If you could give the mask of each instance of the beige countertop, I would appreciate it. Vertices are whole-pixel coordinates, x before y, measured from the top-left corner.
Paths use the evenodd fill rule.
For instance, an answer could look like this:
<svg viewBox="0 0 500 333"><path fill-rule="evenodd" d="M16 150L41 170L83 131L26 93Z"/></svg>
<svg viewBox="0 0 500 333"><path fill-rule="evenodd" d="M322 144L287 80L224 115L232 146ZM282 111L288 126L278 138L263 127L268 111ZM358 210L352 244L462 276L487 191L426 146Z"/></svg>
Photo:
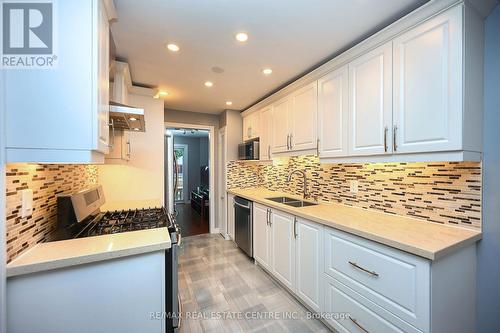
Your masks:
<svg viewBox="0 0 500 333"><path fill-rule="evenodd" d="M34 247L23 254L7 265L7 277L12 277L20 275L61 268L84 264L145 253L164 250L171 247L171 241L167 228L151 229L98 236L43 243L38 244Z"/></svg>
<svg viewBox="0 0 500 333"><path fill-rule="evenodd" d="M240 196L253 201L294 215L312 221L371 240L382 244L432 260L436 260L445 255L458 249L475 243L482 237L480 232L463 228L438 224L401 216L393 215L339 204L321 203L319 205L297 208L278 203L265 199L266 198L280 196L297 197L286 193L273 191L262 188L250 188L248 189L234 189L228 190L229 193Z"/></svg>
<svg viewBox="0 0 500 333"><path fill-rule="evenodd" d="M164 250L171 247L171 241L167 228L145 230L98 236L43 243L38 244L7 265L7 277L9 277L89 263L145 253ZM101 211L163 207L161 199L151 199L149 200L133 200L117 201L106 203L100 208Z"/></svg>

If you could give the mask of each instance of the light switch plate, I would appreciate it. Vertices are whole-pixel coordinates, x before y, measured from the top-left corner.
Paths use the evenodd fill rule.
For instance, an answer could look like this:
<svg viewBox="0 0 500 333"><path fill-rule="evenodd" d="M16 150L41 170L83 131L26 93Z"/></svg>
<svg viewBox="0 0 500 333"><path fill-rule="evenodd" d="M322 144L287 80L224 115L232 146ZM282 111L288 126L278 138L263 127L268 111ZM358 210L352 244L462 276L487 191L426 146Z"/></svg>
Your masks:
<svg viewBox="0 0 500 333"><path fill-rule="evenodd" d="M21 209L21 217L24 218L29 216L32 215L33 211L33 190L31 189L26 189L21 191L22 202Z"/></svg>
<svg viewBox="0 0 500 333"><path fill-rule="evenodd" d="M353 194L357 194L358 192L358 180L351 180L350 183L350 192Z"/></svg>

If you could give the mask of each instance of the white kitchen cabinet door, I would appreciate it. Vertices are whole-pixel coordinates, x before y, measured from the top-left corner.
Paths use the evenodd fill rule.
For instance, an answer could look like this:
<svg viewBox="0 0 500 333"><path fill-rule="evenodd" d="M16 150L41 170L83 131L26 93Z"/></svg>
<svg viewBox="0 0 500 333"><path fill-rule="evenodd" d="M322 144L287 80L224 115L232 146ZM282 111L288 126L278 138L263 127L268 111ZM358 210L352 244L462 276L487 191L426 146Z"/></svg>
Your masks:
<svg viewBox="0 0 500 333"><path fill-rule="evenodd" d="M272 133L271 129L272 123L271 125L272 119L272 108L268 107L260 111L260 122L259 131L260 135L259 144L259 159L264 161L267 160L271 160L271 137Z"/></svg>
<svg viewBox="0 0 500 333"><path fill-rule="evenodd" d="M261 265L266 269L270 269L270 245L271 229L269 223L270 209L266 207L259 204L254 203L253 208L253 239L254 259Z"/></svg>
<svg viewBox="0 0 500 333"><path fill-rule="evenodd" d="M392 128L392 42L389 42L355 59L349 65L349 155L354 156L385 154L392 152L391 138Z"/></svg>
<svg viewBox="0 0 500 333"><path fill-rule="evenodd" d="M317 149L317 83L316 81L308 85L299 89L291 95L292 103L290 125L290 150L295 151Z"/></svg>
<svg viewBox="0 0 500 333"><path fill-rule="evenodd" d="M109 150L109 76L110 40L109 36L110 32L108 17L103 1L98 1L98 24L97 28L98 40L98 45L97 50L93 51L98 53L96 57L98 60L97 87L98 91L97 112L98 125L97 146L97 150L106 154Z"/></svg>
<svg viewBox="0 0 500 333"><path fill-rule="evenodd" d="M290 125L290 99L291 98L287 97L273 104L272 119L272 153L285 152L289 150L289 145Z"/></svg>
<svg viewBox="0 0 500 333"><path fill-rule="evenodd" d="M296 230L296 286L296 293L301 299L315 311L321 312L323 298L322 289L323 255L324 251L323 244L323 228L321 224L310 222L302 219L298 219L295 226Z"/></svg>
<svg viewBox="0 0 500 333"><path fill-rule="evenodd" d="M396 131L394 152L401 153L459 150L462 149L462 116L463 112L462 103L462 8L458 6L427 21L403 34L394 40L394 124Z"/></svg>
<svg viewBox="0 0 500 333"><path fill-rule="evenodd" d="M259 123L260 113L261 112L257 111L243 118L243 141L254 139L258 137L259 137Z"/></svg>
<svg viewBox="0 0 500 333"><path fill-rule="evenodd" d="M271 233L272 237L271 245L272 263L272 272L275 277L291 290L295 292L295 248L294 225L294 216L276 210L272 210L271 222L272 229Z"/></svg>
<svg viewBox="0 0 500 333"><path fill-rule="evenodd" d="M319 157L339 157L348 156L348 100L349 96L348 75L348 67L347 65L330 73L318 80L318 123Z"/></svg>
<svg viewBox="0 0 500 333"><path fill-rule="evenodd" d="M54 68L28 70L16 69L2 71L4 82L5 129L6 157L8 162L81 163L104 163L104 154L108 152L109 136L108 118L109 106L109 27L107 13L102 0L74 0L57 2L57 22L59 27L65 27L57 30L57 46L54 50L57 54L57 64Z"/></svg>
<svg viewBox="0 0 500 333"><path fill-rule="evenodd" d="M234 224L234 195L229 193L227 193L227 205L226 203L227 208L227 212L228 230L228 234L229 238L234 240L235 235L234 234L235 227Z"/></svg>

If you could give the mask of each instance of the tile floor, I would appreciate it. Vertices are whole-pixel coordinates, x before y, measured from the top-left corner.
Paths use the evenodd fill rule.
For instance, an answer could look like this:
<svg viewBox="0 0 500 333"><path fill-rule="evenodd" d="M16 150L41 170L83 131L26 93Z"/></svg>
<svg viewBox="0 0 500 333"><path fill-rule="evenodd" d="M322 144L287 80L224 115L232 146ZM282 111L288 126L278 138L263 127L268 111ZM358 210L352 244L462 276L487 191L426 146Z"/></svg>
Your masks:
<svg viewBox="0 0 500 333"><path fill-rule="evenodd" d="M183 238L179 259L179 287L182 305L183 316L180 333L217 332L226 332L230 333L245 332L290 332L299 333L318 332L325 333L330 331L321 321L313 319L299 318L305 316L307 310L280 286L266 273L236 247L233 242L224 240L220 235L212 235L206 234ZM280 316L285 313L292 313L295 319L289 317L276 319L253 317L267 313Z"/></svg>

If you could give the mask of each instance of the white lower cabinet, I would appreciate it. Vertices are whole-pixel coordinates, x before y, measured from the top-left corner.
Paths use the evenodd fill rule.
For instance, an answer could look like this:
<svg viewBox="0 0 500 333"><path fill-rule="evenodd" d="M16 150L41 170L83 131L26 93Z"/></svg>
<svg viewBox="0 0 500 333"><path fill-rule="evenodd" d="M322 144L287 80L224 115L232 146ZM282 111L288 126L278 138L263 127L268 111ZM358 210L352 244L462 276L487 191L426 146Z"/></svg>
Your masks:
<svg viewBox="0 0 500 333"><path fill-rule="evenodd" d="M270 209L266 207L259 204L253 204L253 239L254 259L263 267L269 270L271 266L271 233L272 231L270 223Z"/></svg>
<svg viewBox="0 0 500 333"><path fill-rule="evenodd" d="M364 333L368 332L461 333L475 332L476 245L472 244L435 260L430 260L301 218L255 203L254 208L254 259L311 310L322 314L324 321L339 332Z"/></svg>
<svg viewBox="0 0 500 333"><path fill-rule="evenodd" d="M272 263L272 272L278 280L291 290L295 291L295 241L294 218L292 215L276 210L272 210L271 215L271 222L272 230L271 235L272 239L271 243Z"/></svg>
<svg viewBox="0 0 500 333"><path fill-rule="evenodd" d="M314 311L320 312L323 304L323 295L321 291L322 287L323 255L323 225L297 218L295 223L296 237L295 243L296 253L296 292L298 297L310 307Z"/></svg>
<svg viewBox="0 0 500 333"><path fill-rule="evenodd" d="M376 305L372 303L363 303L358 300L363 298L349 288L329 276L325 276L325 293L325 301L324 312L333 315L327 318L327 322L339 332L358 332L362 333L369 332L393 333L412 332L422 332L399 319L399 327L393 324L378 313L384 311L386 316L391 316L394 321L398 319L388 312L381 309Z"/></svg>

